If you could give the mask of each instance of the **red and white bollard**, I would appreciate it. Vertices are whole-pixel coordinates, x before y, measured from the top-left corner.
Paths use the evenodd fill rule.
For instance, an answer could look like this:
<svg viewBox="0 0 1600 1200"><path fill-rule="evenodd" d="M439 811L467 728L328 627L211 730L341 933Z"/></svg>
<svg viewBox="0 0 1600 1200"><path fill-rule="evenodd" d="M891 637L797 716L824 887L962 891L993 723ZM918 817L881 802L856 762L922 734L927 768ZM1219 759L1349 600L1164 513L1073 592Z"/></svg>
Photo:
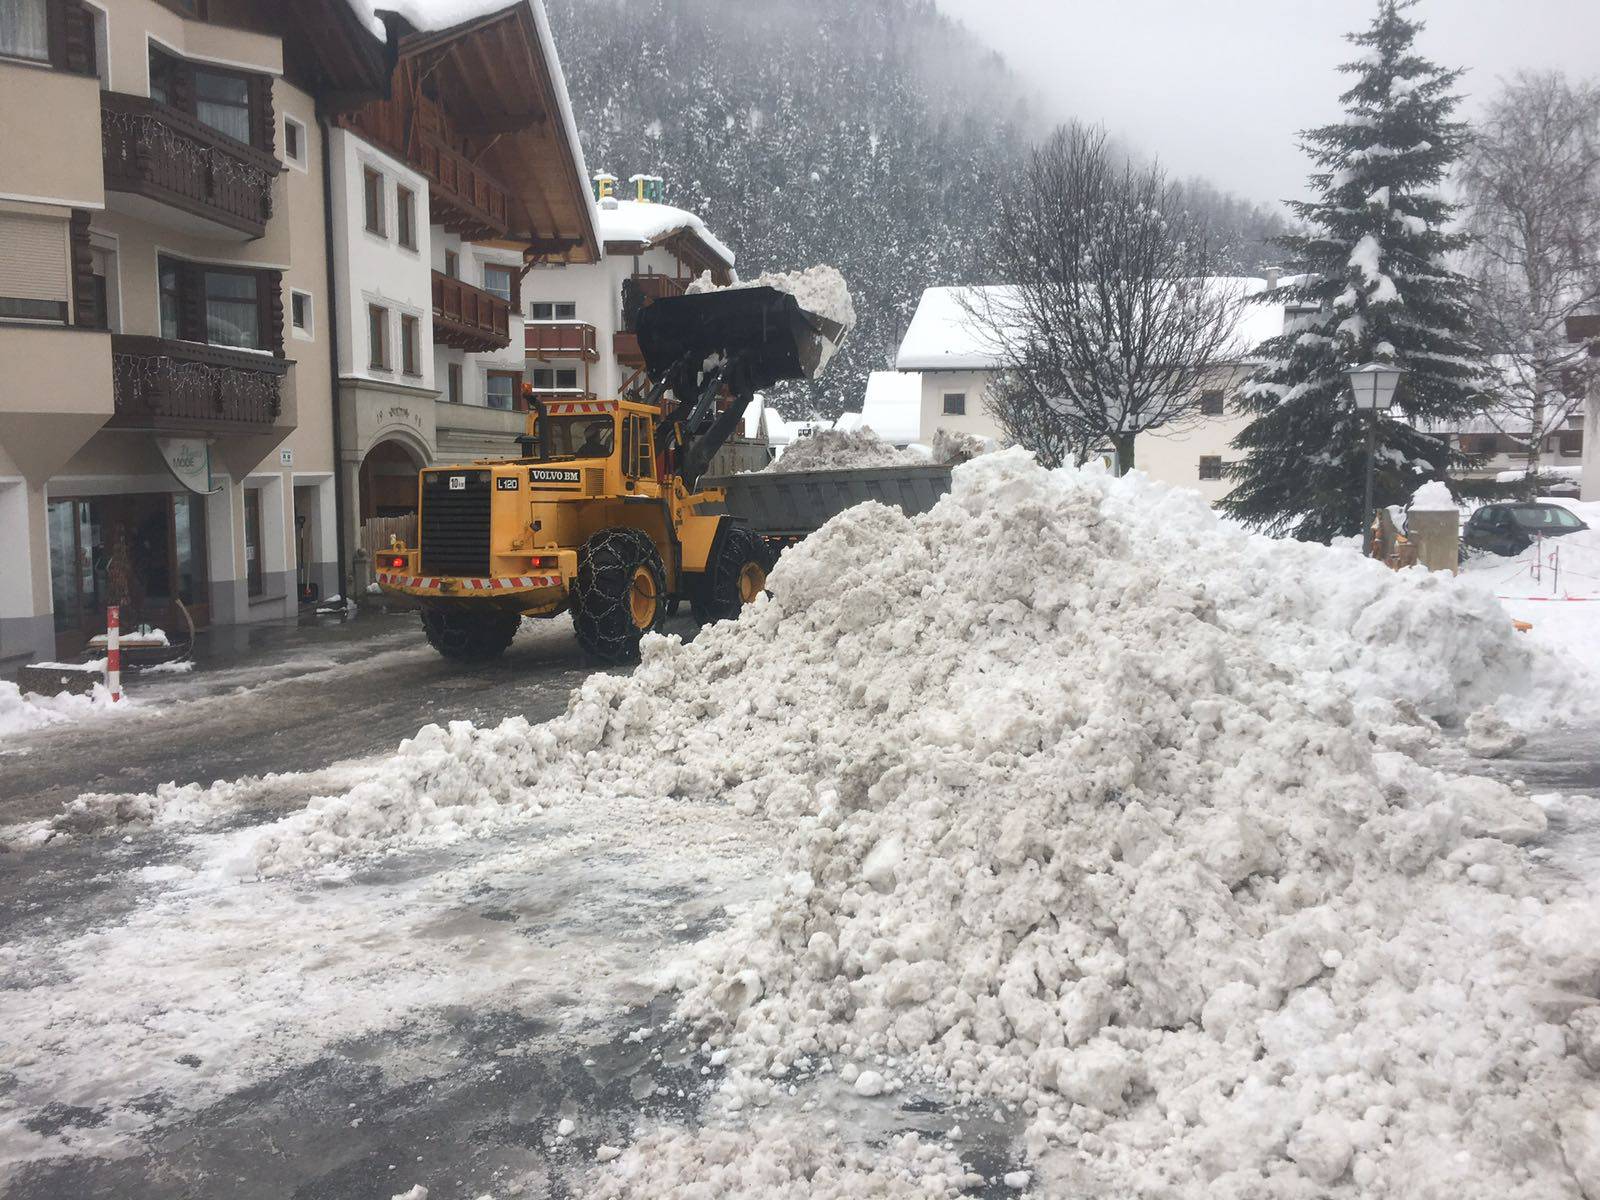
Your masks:
<svg viewBox="0 0 1600 1200"><path fill-rule="evenodd" d="M119 701L121 697L120 684L120 609L114 605L107 608L107 641L106 684L113 702Z"/></svg>

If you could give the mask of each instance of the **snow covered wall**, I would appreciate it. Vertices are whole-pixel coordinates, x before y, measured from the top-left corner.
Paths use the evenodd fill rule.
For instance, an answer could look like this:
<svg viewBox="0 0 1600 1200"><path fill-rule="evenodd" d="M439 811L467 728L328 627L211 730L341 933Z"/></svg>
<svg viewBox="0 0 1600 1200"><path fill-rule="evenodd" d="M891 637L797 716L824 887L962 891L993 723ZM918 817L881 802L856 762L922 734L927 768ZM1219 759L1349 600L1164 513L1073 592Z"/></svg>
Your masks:
<svg viewBox="0 0 1600 1200"><path fill-rule="evenodd" d="M372 779L238 842L241 874L283 874L400 844L466 837L561 806L714 801L771 824L788 849L773 897L673 969L681 1018L701 1029L728 1068L719 1093L730 1125L811 1075L834 1075L866 1098L921 1083L1017 1108L1040 1193L1213 1197L1591 1197L1600 1193L1600 1128L1591 1091L1600 1056L1600 907L1576 885L1536 872L1521 844L1545 830L1544 813L1523 794L1488 780L1449 777L1410 758L1448 722L1506 696L1524 710L1578 686L1516 636L1492 600L1452 578L1389 570L1346 551L1261 538L1220 522L1196 497L1132 476L1043 468L1009 450L957 467L952 494L918 518L870 503L847 512L784 556L763 599L693 641L650 637L633 676L593 675L556 722L426 731ZM733 1140L662 1131L672 1162L625 1152L603 1190L621 1196L715 1178Z"/></svg>

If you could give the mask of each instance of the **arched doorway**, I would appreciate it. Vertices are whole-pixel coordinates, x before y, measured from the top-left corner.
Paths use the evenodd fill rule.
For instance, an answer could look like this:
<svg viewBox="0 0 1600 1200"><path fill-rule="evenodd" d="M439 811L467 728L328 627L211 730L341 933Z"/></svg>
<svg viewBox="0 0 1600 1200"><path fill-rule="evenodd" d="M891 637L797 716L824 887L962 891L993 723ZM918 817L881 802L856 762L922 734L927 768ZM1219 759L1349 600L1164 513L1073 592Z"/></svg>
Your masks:
<svg viewBox="0 0 1600 1200"><path fill-rule="evenodd" d="M362 460L359 471L359 510L361 521L361 543L369 557L390 545L393 536L411 545L416 545L416 519L419 469L424 463L414 450L402 441L391 438L376 443Z"/></svg>

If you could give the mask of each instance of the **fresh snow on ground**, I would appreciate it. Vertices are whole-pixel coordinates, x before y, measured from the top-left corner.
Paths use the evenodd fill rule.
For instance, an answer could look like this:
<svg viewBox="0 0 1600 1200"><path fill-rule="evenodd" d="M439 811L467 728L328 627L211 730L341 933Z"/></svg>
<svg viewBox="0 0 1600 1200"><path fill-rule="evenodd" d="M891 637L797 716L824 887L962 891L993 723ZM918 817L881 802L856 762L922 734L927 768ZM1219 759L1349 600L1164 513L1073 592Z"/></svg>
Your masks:
<svg viewBox="0 0 1600 1200"><path fill-rule="evenodd" d="M764 469L765 473L790 473L806 471L845 470L892 466L926 465L927 457L912 451L899 449L884 441L868 426L846 431L823 429L795 442L777 459Z"/></svg>

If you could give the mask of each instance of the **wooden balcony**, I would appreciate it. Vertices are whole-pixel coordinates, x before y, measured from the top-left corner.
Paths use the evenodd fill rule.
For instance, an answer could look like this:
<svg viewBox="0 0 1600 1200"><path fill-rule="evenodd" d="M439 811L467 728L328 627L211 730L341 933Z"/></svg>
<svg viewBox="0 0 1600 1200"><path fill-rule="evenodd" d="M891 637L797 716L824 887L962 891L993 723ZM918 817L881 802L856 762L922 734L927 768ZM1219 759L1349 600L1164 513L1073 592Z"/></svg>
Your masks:
<svg viewBox="0 0 1600 1200"><path fill-rule="evenodd" d="M288 369L287 359L269 354L147 336L113 335L111 340L114 416L109 424L114 427L228 434L264 433L272 428L282 412L282 383Z"/></svg>
<svg viewBox="0 0 1600 1200"><path fill-rule="evenodd" d="M528 321L524 327L526 355L543 361L557 359L581 359L590 363L598 361L597 334L594 325L575 321Z"/></svg>
<svg viewBox="0 0 1600 1200"><path fill-rule="evenodd" d="M619 364L631 367L643 367L644 360L636 332L630 331L617 331L613 337L613 354Z"/></svg>
<svg viewBox="0 0 1600 1200"><path fill-rule="evenodd" d="M442 134L428 129L421 129L416 132L411 161L429 181L429 202L432 220L467 240L480 241L505 237L509 229L509 193L505 185L454 149Z"/></svg>
<svg viewBox="0 0 1600 1200"><path fill-rule="evenodd" d="M503 349L510 344L509 322L511 306L510 301L434 270L432 280L434 342L467 352L485 352Z"/></svg>
<svg viewBox="0 0 1600 1200"><path fill-rule="evenodd" d="M271 155L221 134L189 115L144 97L105 91L100 95L104 176L107 192L130 194L170 212L177 219L167 222L177 229L214 236L243 235L243 240L262 237L272 213L272 185L281 165Z"/></svg>

